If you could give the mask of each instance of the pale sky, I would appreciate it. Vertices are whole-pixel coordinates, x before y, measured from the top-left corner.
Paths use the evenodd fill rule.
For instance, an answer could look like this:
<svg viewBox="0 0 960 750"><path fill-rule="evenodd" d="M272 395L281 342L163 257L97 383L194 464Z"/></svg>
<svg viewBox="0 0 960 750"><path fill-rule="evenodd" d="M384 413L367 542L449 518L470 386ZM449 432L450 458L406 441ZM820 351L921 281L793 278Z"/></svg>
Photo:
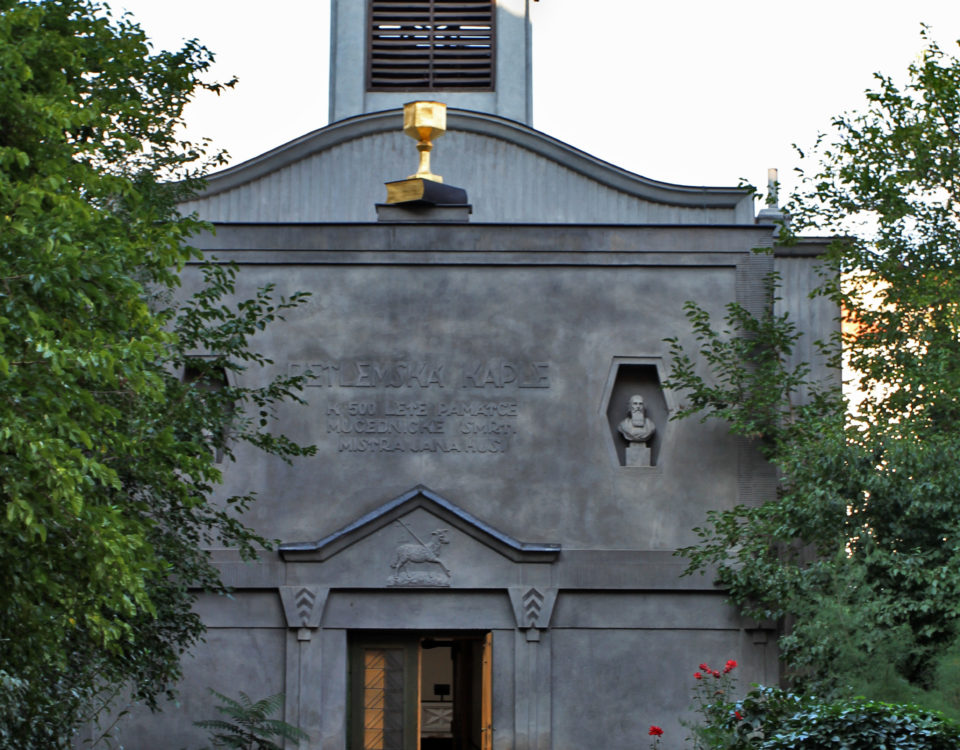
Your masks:
<svg viewBox="0 0 960 750"><path fill-rule="evenodd" d="M741 178L765 186L767 167L778 167L785 191L793 185L791 174L797 160L791 144L807 145L842 111L859 107L876 70L899 78L923 47L919 29L924 22L943 49L956 52L960 29L960 0L660 0L542 0L532 4L534 72L534 127L604 160L654 179L689 185L736 185ZM113 9L129 9L159 47L172 47L193 36L217 53L216 78L239 77L238 86L220 97L206 96L189 106L190 137L207 136L230 153L233 165L327 124L329 56L329 0L112 0ZM434 157L442 160L442 140Z"/></svg>

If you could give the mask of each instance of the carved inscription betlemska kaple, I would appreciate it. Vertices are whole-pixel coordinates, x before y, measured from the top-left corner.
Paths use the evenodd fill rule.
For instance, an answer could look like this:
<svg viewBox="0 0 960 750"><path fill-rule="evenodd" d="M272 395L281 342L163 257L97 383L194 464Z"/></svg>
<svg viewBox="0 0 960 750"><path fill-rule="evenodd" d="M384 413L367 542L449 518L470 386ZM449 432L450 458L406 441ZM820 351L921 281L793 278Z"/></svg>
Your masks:
<svg viewBox="0 0 960 750"><path fill-rule="evenodd" d="M340 359L311 363L289 363L290 371L298 374L309 373L308 387L320 389L324 396L324 435L338 452L363 453L446 453L501 454L509 451L521 410L522 393L551 388L548 362L492 359L457 364L438 360L406 360Z"/></svg>

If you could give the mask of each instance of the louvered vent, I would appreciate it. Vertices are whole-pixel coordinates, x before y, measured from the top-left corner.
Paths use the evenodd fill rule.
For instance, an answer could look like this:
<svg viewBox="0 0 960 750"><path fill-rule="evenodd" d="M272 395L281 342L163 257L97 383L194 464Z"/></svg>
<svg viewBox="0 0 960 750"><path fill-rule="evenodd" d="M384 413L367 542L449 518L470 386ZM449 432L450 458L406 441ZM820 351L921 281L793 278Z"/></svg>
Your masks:
<svg viewBox="0 0 960 750"><path fill-rule="evenodd" d="M451 0L370 0L370 41L368 53L368 91L401 90L493 90L494 0L463 2Z"/></svg>

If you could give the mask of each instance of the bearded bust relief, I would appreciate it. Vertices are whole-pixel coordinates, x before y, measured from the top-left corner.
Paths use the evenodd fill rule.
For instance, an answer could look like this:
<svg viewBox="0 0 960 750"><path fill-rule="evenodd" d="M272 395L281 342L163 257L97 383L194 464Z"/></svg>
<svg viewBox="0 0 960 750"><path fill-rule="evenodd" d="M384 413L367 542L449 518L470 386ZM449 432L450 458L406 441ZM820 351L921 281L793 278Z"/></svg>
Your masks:
<svg viewBox="0 0 960 750"><path fill-rule="evenodd" d="M626 461L626 466L651 466L651 461L649 443L652 439L656 431L656 426L647 414L643 397L638 393L629 398L628 416L619 423L618 430L627 442Z"/></svg>

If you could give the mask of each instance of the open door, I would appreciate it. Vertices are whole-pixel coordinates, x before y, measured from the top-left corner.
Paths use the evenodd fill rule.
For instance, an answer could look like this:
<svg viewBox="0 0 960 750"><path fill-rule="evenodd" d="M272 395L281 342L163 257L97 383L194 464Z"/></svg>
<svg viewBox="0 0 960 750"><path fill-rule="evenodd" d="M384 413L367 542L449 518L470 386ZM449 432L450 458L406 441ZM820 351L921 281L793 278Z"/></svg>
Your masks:
<svg viewBox="0 0 960 750"><path fill-rule="evenodd" d="M350 750L418 750L418 718L416 708L418 697L419 650L417 641L409 638L399 639L370 638L350 645Z"/></svg>
<svg viewBox="0 0 960 750"><path fill-rule="evenodd" d="M484 637L482 655L481 718L481 750L493 750L492 699L492 632L487 632Z"/></svg>
<svg viewBox="0 0 960 750"><path fill-rule="evenodd" d="M428 634L358 634L350 639L350 750L492 750L492 634L457 633Z"/></svg>

